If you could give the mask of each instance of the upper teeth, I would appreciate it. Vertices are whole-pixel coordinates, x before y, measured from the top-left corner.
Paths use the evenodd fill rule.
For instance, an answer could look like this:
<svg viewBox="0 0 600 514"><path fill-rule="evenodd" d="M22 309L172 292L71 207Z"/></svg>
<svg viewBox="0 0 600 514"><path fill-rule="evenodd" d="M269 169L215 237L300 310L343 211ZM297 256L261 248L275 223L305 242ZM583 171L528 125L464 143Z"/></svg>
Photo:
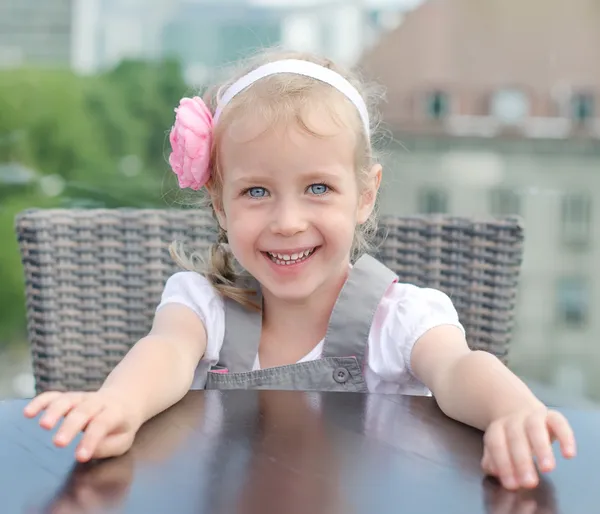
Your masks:
<svg viewBox="0 0 600 514"><path fill-rule="evenodd" d="M278 253L268 252L270 255L280 260L288 261L289 260L296 260L303 257L308 256L314 249L315 248L310 248L312 249L309 249L299 253L285 254Z"/></svg>

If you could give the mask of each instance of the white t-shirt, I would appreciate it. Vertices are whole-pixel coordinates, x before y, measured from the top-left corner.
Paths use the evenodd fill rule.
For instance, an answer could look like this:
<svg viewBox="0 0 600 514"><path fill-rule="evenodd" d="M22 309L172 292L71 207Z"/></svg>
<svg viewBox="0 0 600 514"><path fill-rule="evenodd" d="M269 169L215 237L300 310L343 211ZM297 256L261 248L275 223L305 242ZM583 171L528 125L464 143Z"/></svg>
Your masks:
<svg viewBox="0 0 600 514"><path fill-rule="evenodd" d="M416 341L427 331L440 325L454 325L464 330L458 319L458 315L449 297L441 291L403 283L395 283L388 289L375 313L368 340L365 372L365 380L370 393L429 395L430 391L412 374L410 363L412 349ZM178 272L170 277L166 283L158 309L167 304L174 303L182 304L194 311L203 323L207 334L207 345L205 353L199 365L200 370L217 364L224 337L225 320L223 299L203 275L193 272ZM310 352L297 362L303 362L319 359L323 348L322 340ZM258 355L253 369L260 369Z"/></svg>

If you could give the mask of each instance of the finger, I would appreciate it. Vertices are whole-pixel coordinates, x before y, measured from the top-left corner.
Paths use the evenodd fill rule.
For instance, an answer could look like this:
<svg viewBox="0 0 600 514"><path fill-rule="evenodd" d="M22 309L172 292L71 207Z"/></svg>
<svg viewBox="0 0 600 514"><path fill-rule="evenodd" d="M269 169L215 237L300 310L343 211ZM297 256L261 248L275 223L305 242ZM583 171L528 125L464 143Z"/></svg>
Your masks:
<svg viewBox="0 0 600 514"><path fill-rule="evenodd" d="M576 454L576 446L575 437L573 431L565 417L560 413L556 411L549 411L547 418L547 423L552 435L559 441L562 453L565 458L573 458Z"/></svg>
<svg viewBox="0 0 600 514"><path fill-rule="evenodd" d="M515 472L520 486L530 488L538 484L538 476L534 466L532 450L527 435L524 424L519 421L507 424L506 431L508 449L513 466Z"/></svg>
<svg viewBox="0 0 600 514"><path fill-rule="evenodd" d="M530 417L526 423L527 436L534 455L535 455L539 467L542 472L548 472L553 470L555 466L555 461L552 448L552 444L547 426L546 415Z"/></svg>
<svg viewBox="0 0 600 514"><path fill-rule="evenodd" d="M95 456L97 448L103 440L117 425L117 421L111 411L105 409L95 416L87 426L81 441L76 451L76 457L81 463L89 460Z"/></svg>
<svg viewBox="0 0 600 514"><path fill-rule="evenodd" d="M497 472L493 461L490 456L489 450L484 446L483 458L482 456L481 466L485 474L492 476L496 476Z"/></svg>
<svg viewBox="0 0 600 514"><path fill-rule="evenodd" d="M57 432L54 439L55 443L59 446L68 446L76 436L88 425L92 418L101 411L103 407L102 403L93 401L85 401L71 410L65 418L60 428Z"/></svg>
<svg viewBox="0 0 600 514"><path fill-rule="evenodd" d="M508 449L505 431L503 425L497 425L488 429L484 438L489 451L490 457L495 466L497 474L504 487L511 490L518 488L518 484L510 455Z"/></svg>
<svg viewBox="0 0 600 514"><path fill-rule="evenodd" d="M134 432L124 432L114 435L110 435L104 439L96 449L94 456L96 458L105 458L119 456L127 452L132 446L134 439Z"/></svg>
<svg viewBox="0 0 600 514"><path fill-rule="evenodd" d="M60 397L56 398L51 404L47 406L46 411L40 420L40 424L43 428L50 429L54 428L59 419L66 415L81 399L81 395L70 393L63 393Z"/></svg>
<svg viewBox="0 0 600 514"><path fill-rule="evenodd" d="M65 393L54 391L51 392L46 392L42 393L34 398L25 406L24 411L25 416L30 417L34 417L37 415L55 400L59 397Z"/></svg>

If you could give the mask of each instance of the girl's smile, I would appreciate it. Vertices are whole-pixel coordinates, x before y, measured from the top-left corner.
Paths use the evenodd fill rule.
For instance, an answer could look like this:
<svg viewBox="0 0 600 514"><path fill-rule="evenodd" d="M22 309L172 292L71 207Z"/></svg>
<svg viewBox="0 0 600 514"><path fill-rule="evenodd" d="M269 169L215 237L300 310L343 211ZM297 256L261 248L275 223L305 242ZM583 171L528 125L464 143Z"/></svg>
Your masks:
<svg viewBox="0 0 600 514"><path fill-rule="evenodd" d="M319 246L300 251L288 252L263 252L263 253L271 268L275 273L288 275L301 273L312 260L320 247Z"/></svg>
<svg viewBox="0 0 600 514"><path fill-rule="evenodd" d="M315 251L318 247L310 247L306 249L287 251L271 251L263 252L276 264L285 266L289 266L303 262L309 258Z"/></svg>

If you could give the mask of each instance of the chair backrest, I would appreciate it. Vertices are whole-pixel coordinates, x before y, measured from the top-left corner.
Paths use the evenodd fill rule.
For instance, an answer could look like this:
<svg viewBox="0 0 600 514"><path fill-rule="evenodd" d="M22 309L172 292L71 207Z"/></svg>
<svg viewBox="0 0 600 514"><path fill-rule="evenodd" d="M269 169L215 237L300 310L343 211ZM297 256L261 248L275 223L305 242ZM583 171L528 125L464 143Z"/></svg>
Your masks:
<svg viewBox="0 0 600 514"><path fill-rule="evenodd" d="M521 218L516 216L500 218L472 218L444 215L420 215L397 217L389 216L381 218L378 251L377 257L398 274L400 281L438 289L448 294L457 310L461 322L465 328L469 344L472 349L483 350L495 355L507 365L523 253L524 231Z"/></svg>
<svg viewBox="0 0 600 514"><path fill-rule="evenodd" d="M176 239L186 243L195 250L205 250L215 239L214 221L209 213L196 210L106 209L27 210L16 217L16 229L25 273L28 331L31 348L36 390L95 390L134 343L148 332L166 280L177 269L168 252L168 244ZM472 347L489 351L506 361L511 330L522 250L522 227L517 219L479 221L442 216L388 217L382 220L377 256L398 274L401 281L439 288L452 296Z"/></svg>

